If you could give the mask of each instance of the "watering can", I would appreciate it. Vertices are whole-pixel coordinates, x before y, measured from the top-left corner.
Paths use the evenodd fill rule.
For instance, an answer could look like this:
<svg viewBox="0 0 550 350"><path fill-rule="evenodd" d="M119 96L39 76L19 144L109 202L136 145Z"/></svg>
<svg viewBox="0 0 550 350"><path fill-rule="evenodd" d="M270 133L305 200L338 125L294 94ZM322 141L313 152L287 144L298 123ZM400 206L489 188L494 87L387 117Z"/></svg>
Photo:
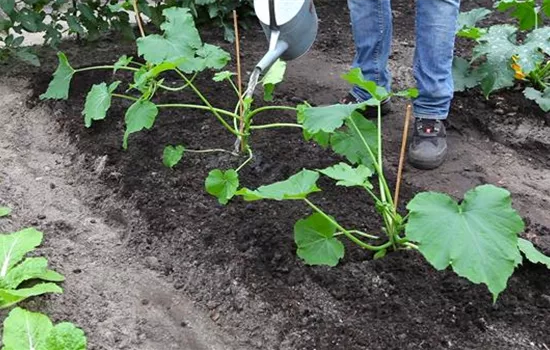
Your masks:
<svg viewBox="0 0 550 350"><path fill-rule="evenodd" d="M318 28L318 20L314 5L312 0L254 0L254 9L269 42L269 50L257 64L256 69L262 72L266 72L277 59L280 58L287 61L295 59L306 53L312 46L316 37Z"/></svg>

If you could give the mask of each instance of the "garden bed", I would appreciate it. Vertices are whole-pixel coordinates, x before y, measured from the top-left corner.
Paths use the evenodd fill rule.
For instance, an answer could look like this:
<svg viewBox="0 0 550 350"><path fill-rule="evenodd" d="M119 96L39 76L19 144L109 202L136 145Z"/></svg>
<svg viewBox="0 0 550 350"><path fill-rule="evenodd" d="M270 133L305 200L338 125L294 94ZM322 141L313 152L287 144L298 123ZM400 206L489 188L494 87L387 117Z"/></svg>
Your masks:
<svg viewBox="0 0 550 350"><path fill-rule="evenodd" d="M202 189L209 169L238 166L240 159L229 155L187 156L173 170L163 167L161 158L164 145L184 143L191 148L230 147L235 140L209 114L195 111L162 111L152 130L132 135L127 152L121 149L125 103L114 103L106 120L85 130L81 114L85 96L91 85L109 78L108 74L88 72L75 76L68 102L40 103L37 98L46 88L51 70L46 66L41 74L30 76L18 72L20 79L30 79L31 94L26 107L30 111L47 110L58 124L54 132L69 139L76 152L68 154L73 185L83 187L79 195L101 222L120 229L120 249L96 254L121 254L127 257L120 265L123 272L136 273L126 265L149 269L162 285L169 285L161 308L169 316L173 298L184 297L213 321L179 321L166 326L170 333L177 333L177 327L199 324L204 332L216 333L215 345L228 338L225 349L547 349L550 344L550 274L546 268L525 262L494 305L485 286L474 285L450 272L438 272L415 252L396 252L379 261L355 246L349 246L343 262L336 268L308 267L296 258L292 230L295 221L309 212L301 203L255 202L249 204L237 199L224 208ZM406 168L402 198L405 202L420 190L441 190L461 198L465 191L481 183L494 183L510 189L516 207L529 223L525 235L546 252L550 251L548 118L532 104L512 103L519 93L510 92L493 97L495 102L486 102L480 94L467 93L456 96L453 106L449 141L451 146L449 161L439 169L427 172ZM338 78L352 59L353 48L345 0L317 1L322 30L312 53L290 64L286 81L276 93L276 102L290 104L305 100L318 104L334 103L347 89ZM284 130L255 132L251 142L255 150L255 161L241 173L241 183L251 187L282 180L304 168L323 168L340 159L302 138L300 132ZM362 229L374 231L381 226L371 202L365 202L358 190L336 188L328 182L322 182L323 191L312 197L343 224L359 223ZM413 47L411 5L407 0L394 1L396 32L392 62L396 88L409 87ZM147 343L152 330L163 331L150 325L130 344L119 337L106 336L94 319L86 319L75 306L61 315L77 321L91 337L91 349L160 349L161 343ZM76 67L112 61L120 54L134 54L130 45L111 45L108 41L84 48L68 43L68 54ZM387 172L393 183L402 127L404 104L397 102L395 112L384 119ZM242 40L246 68L251 67L266 49L265 39L259 28L252 28ZM219 87L206 76L197 83L216 104L230 109L236 101L219 93ZM64 229L52 224L43 226L46 236L64 237ZM295 115L283 114L260 116L271 121L292 121ZM87 296L89 289L74 285L72 300ZM173 349L203 349L202 345L181 342ZM146 303L140 305L140 319L149 320ZM534 125L536 132L526 132L523 139L517 140L526 125ZM47 243L48 250L57 250L53 237ZM202 36L217 38L220 34L215 30ZM124 332L134 333L140 328L129 325ZM164 101L174 101L175 96L165 93ZM232 52L230 44L220 44Z"/></svg>

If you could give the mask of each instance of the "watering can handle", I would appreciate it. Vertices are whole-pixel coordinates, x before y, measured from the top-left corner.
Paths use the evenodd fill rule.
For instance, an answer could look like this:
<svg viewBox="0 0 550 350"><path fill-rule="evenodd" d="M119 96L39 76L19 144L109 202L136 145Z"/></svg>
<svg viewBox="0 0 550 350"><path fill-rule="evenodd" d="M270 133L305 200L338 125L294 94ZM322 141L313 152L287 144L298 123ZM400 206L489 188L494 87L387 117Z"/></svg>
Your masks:
<svg viewBox="0 0 550 350"><path fill-rule="evenodd" d="M271 30L277 30L278 28L276 20L275 9L275 0L269 0L269 5L270 21L269 25Z"/></svg>

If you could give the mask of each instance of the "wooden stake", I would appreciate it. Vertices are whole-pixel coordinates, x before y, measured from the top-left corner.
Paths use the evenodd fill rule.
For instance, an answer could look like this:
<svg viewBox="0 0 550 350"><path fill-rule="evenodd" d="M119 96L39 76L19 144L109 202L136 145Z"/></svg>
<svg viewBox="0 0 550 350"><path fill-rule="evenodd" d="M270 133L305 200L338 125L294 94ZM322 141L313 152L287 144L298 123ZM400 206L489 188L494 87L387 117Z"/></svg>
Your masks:
<svg viewBox="0 0 550 350"><path fill-rule="evenodd" d="M137 23L142 37L145 37L145 34L143 26L141 17L138 6L137 1L138 0L134 0L133 2L133 6Z"/></svg>
<svg viewBox="0 0 550 350"><path fill-rule="evenodd" d="M397 211L399 196L402 177L402 173L405 157L407 144L409 125L412 113L412 105L408 104L406 109L406 113L403 132L402 137L402 142L399 161L396 186L394 197L394 210Z"/></svg>
<svg viewBox="0 0 550 350"><path fill-rule="evenodd" d="M238 22L237 11L233 10L234 27L235 35L236 60L237 68L237 82L239 98L240 112L240 122L239 131L242 135L245 126L244 123L244 102L242 94L242 75L240 57L240 39L239 35ZM241 151L245 152L244 147L245 147L244 143L244 139L241 135Z"/></svg>

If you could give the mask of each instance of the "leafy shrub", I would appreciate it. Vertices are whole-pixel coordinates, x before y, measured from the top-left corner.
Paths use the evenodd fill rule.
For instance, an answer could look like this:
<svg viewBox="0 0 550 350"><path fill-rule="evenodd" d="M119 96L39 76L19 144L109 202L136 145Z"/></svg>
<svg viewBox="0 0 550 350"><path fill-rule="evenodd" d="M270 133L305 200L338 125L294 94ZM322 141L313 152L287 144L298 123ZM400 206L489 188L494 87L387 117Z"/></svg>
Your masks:
<svg viewBox="0 0 550 350"><path fill-rule="evenodd" d="M134 39L134 34L130 21L130 15L133 15L133 5L132 0L126 0L122 1L112 0L105 2L98 0L71 1L66 0L0 0L0 41L3 45L0 49L0 59L14 58L36 66L40 64L38 57L29 47L21 46L24 42L23 32L42 33L45 45L49 45L55 48L59 45L63 34L72 34L84 37L91 41L96 40L108 31L112 30L122 33L125 38ZM251 0L180 0L165 2L157 2L151 5L146 0L138 0L138 8L141 14L148 18L154 24L159 25L163 22L162 11L168 7L176 6L189 8L192 14L202 23L213 21L224 28L225 39L232 41L234 37L232 22L227 20L233 10L238 9L241 17L246 18L252 14L251 5ZM244 25L247 21L240 21Z"/></svg>

